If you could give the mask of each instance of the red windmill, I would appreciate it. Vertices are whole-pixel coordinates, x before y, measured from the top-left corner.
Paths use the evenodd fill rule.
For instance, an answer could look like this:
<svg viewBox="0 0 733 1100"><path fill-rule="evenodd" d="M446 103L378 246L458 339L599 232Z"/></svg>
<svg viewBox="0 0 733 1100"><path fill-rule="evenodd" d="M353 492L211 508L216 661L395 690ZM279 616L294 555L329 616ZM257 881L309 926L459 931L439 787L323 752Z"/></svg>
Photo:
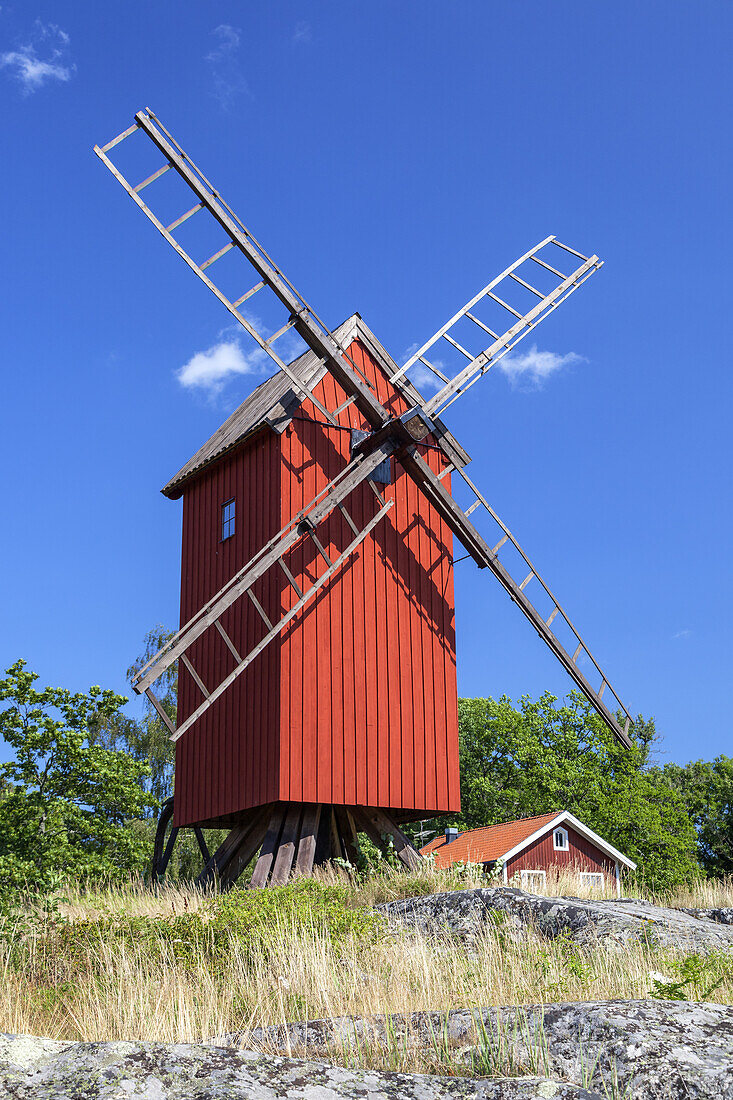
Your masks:
<svg viewBox="0 0 733 1100"><path fill-rule="evenodd" d="M421 857L400 829L400 823L460 809L452 564L454 536L479 566L492 572L620 741L628 746L629 716L567 615L518 544L464 471L469 457L438 416L602 265L549 237L530 250L467 303L400 368L356 314L331 333L149 109L124 133L95 151L150 220L279 368L226 421L162 490L169 498L183 497L181 629L138 674L134 688L148 695L177 744L175 795L160 817L154 868L163 873L179 827L194 827L205 861L204 879L216 872L229 885L257 855L252 884L277 883L337 856L353 860L359 831L383 847L391 841L403 862L412 867ZM163 165L132 187L107 153L138 132L164 156ZM139 194L164 176L194 192L195 204L173 218L155 215ZM154 682L177 660L179 675L177 724L172 723L153 691ZM198 212L217 234L208 259L197 263L183 233ZM282 321L265 337L242 310L255 293L279 307ZM439 391L426 401L406 376L413 367L438 379ZM225 843L209 858L200 827L232 826ZM289 332L303 340L303 354L287 363L274 347ZM258 282L243 293L242 258L255 268ZM603 699L605 691L625 717L623 729ZM164 852L162 842L172 814L172 830ZM163 207L175 197L159 190Z"/></svg>

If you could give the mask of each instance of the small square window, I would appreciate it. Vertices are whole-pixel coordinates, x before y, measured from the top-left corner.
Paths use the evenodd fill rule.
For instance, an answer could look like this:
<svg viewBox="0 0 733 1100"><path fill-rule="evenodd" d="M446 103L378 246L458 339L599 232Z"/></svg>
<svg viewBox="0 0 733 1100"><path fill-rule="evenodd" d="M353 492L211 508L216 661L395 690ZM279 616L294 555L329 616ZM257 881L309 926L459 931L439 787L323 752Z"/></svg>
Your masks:
<svg viewBox="0 0 733 1100"><path fill-rule="evenodd" d="M569 846L567 829L562 828L558 828L554 830L553 839L553 845L555 850L568 850Z"/></svg>
<svg viewBox="0 0 733 1100"><path fill-rule="evenodd" d="M235 501L233 498L221 505L221 541L224 541L235 534Z"/></svg>

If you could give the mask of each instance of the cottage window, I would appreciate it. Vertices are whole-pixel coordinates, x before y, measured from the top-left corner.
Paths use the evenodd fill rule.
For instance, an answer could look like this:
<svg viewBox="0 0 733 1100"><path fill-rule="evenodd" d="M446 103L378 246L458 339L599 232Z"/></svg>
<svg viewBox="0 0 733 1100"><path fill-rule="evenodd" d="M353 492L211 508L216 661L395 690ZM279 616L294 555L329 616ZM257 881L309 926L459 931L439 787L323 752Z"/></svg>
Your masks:
<svg viewBox="0 0 733 1100"><path fill-rule="evenodd" d="M569 847L568 834L566 829L562 828L558 828L554 830L553 837L553 844L554 850L560 850L567 851Z"/></svg>
<svg viewBox="0 0 733 1100"><path fill-rule="evenodd" d="M606 884L604 872L580 872L580 880L586 885L595 889L603 890Z"/></svg>
<svg viewBox="0 0 733 1100"><path fill-rule="evenodd" d="M526 889L538 888L540 889L544 888L546 883L546 872L543 870L521 870L520 874L521 888Z"/></svg>
<svg viewBox="0 0 733 1100"><path fill-rule="evenodd" d="M235 500L232 498L221 505L221 541L224 541L235 534Z"/></svg>

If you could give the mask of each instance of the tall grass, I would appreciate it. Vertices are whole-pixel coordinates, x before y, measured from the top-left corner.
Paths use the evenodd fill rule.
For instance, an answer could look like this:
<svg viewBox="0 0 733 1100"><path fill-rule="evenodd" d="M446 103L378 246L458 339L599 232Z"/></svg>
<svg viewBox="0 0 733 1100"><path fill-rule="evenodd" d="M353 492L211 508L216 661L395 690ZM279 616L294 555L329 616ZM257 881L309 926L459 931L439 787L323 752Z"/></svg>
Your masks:
<svg viewBox="0 0 733 1100"><path fill-rule="evenodd" d="M685 955L640 944L618 950L582 950L563 937L550 941L530 933L516 940L502 923L489 927L472 947L392 931L364 907L387 898L469 886L477 880L474 871L445 873L427 867L411 876L391 871L351 886L336 872L323 873L315 885L293 884L275 891L244 892L213 898L181 885L151 891L140 886L69 890L57 913L8 923L0 940L0 1031L72 1040L139 1039L190 1042L270 1024L343 1015L362 1016L495 1005L517 1005L594 999L646 997L654 991L658 974L674 978ZM699 984L685 992L694 998L715 985L715 1000L733 1002L733 962L721 954L701 963ZM368 1057L383 1068L429 1068L430 1052L372 1050Z"/></svg>

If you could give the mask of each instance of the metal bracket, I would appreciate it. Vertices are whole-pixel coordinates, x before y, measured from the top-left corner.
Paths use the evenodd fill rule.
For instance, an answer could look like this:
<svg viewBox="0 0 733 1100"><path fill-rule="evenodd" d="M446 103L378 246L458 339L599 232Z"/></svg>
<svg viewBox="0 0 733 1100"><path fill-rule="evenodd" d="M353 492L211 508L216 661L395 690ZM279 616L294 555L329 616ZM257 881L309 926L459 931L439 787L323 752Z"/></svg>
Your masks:
<svg viewBox="0 0 733 1100"><path fill-rule="evenodd" d="M392 465L390 456L376 467L370 478L377 483L383 485L387 485L392 483ZM353 458L355 452L359 445L369 438L372 433L359 429L351 429L351 457Z"/></svg>

